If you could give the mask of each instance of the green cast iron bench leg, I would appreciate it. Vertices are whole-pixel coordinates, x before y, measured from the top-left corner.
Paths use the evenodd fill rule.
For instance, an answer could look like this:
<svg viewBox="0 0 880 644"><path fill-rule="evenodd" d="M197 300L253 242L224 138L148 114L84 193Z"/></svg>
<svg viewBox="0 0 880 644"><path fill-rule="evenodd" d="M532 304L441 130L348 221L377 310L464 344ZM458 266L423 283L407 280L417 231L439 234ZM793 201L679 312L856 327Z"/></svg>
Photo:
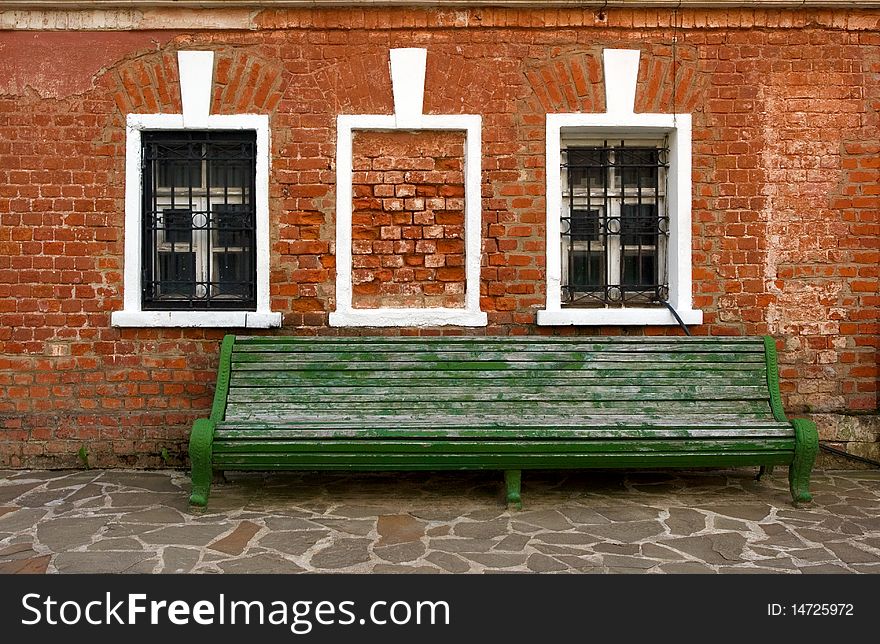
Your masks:
<svg viewBox="0 0 880 644"><path fill-rule="evenodd" d="M190 498L190 502L193 506L206 507L213 477L212 458L212 446L215 426L215 422L209 419L198 419L194 424L190 439L189 451L191 463L192 492Z"/></svg>
<svg viewBox="0 0 880 644"><path fill-rule="evenodd" d="M521 489L521 470L505 470L504 474L506 487L506 496L507 504L509 509L518 510L522 510Z"/></svg>
<svg viewBox="0 0 880 644"><path fill-rule="evenodd" d="M811 421L804 419L793 419L791 422L795 430L795 453L794 458L789 468L789 480L791 496L795 504L800 503L807 503L812 501L812 496L809 491L809 486L811 471L818 452L818 434L815 424Z"/></svg>

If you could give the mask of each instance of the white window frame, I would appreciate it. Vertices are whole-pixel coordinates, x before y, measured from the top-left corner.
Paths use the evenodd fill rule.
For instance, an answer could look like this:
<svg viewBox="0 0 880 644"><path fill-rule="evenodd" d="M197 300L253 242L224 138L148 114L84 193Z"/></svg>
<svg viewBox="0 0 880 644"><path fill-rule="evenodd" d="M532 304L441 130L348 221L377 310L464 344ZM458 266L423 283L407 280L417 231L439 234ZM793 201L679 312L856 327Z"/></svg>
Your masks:
<svg viewBox="0 0 880 644"><path fill-rule="evenodd" d="M123 310L111 312L111 325L119 327L227 327L260 328L281 327L282 313L270 311L269 282L270 263L269 208L270 131L268 114L209 115L212 61L212 52L179 52L183 114L128 114L126 122L125 204L124 235ZM142 211L142 132L147 130L253 130L256 134L255 221L256 269L256 310L142 310ZM196 79L189 86L186 81L190 78Z"/></svg>
<svg viewBox="0 0 880 644"><path fill-rule="evenodd" d="M546 308L537 312L537 324L545 325L677 325L678 321L666 307L625 307L563 308L561 290L562 278L561 229L563 206L561 158L562 140L566 137L596 139L667 139L669 143L669 166L667 170L667 205L669 216L669 233L667 249L667 272L669 280L669 302L685 324L702 324L703 311L693 309L692 286L692 257L691 168L692 122L690 114L633 113L639 52L627 50L604 50L607 113L556 113L546 115Z"/></svg>
<svg viewBox="0 0 880 644"><path fill-rule="evenodd" d="M403 326L418 327L452 325L474 327L487 326L488 315L480 310L481 222L481 115L463 114L427 115L422 113L427 50L420 48L391 49L389 53L395 111L394 115L337 115L336 177L336 308L329 316L329 325L336 327L386 327ZM380 131L461 131L465 133L464 183L465 291L464 308L437 307L425 308L354 308L352 276L352 222L353 132L358 130Z"/></svg>

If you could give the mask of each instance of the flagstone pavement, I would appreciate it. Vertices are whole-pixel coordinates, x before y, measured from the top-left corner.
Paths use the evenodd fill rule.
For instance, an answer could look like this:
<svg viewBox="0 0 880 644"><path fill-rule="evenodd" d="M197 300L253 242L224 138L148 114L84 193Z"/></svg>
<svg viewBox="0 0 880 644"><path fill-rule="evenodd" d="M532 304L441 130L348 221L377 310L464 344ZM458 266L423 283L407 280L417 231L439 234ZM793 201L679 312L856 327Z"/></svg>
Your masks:
<svg viewBox="0 0 880 644"><path fill-rule="evenodd" d="M880 470L829 470L813 472L814 503L795 509L788 494L785 467L757 482L754 467L729 470L525 472L523 478L524 511L508 511L503 503L502 476L496 472L381 473L230 473L226 482L214 485L208 510L196 514L188 507L189 479L185 472L104 470L0 471L0 573L270 573L291 572L418 573L569 572L574 573L880 573Z"/></svg>

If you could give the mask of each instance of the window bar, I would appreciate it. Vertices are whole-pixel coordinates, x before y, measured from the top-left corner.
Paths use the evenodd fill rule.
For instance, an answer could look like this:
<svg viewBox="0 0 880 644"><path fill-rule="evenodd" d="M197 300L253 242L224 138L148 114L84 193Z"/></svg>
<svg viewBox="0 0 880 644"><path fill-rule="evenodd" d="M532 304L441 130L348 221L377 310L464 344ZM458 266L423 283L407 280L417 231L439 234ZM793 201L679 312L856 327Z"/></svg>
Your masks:
<svg viewBox="0 0 880 644"><path fill-rule="evenodd" d="M643 209L641 180L644 167L639 164L635 169L634 173L637 186L637 207L635 210L636 218L634 222L634 229L636 233L637 249L637 255L636 260L637 264L635 273L639 289L644 290L646 283L643 271L643 265L642 261L643 255L643 236L641 233L644 229L642 218ZM644 163L639 154L635 153L634 161Z"/></svg>
<svg viewBox="0 0 880 644"><path fill-rule="evenodd" d="M653 260L655 280L655 293L652 299L662 300L661 285L665 282L665 278L661 274L661 267L659 262L661 247L661 219L664 213L661 209L661 201L659 187L660 168L662 159L660 150L656 151L656 169L654 172L654 191L656 206L655 243L655 251Z"/></svg>
<svg viewBox="0 0 880 644"><path fill-rule="evenodd" d="M609 296L609 279L612 273L609 233L611 224L609 219L610 213L608 188L609 180L613 180L610 155L608 149L608 144L607 140L603 142L603 148L600 152L600 159L601 173L603 185L603 203L604 225L602 228L604 251L605 274L602 297L603 301L607 303Z"/></svg>
<svg viewBox="0 0 880 644"><path fill-rule="evenodd" d="M574 301L575 297L576 287L574 283L575 275L575 261L574 224L575 198L572 165L572 158L568 152L566 152L566 158L568 167L567 172L567 179L569 200L568 219L568 246L567 261L568 265L567 294L569 301Z"/></svg>

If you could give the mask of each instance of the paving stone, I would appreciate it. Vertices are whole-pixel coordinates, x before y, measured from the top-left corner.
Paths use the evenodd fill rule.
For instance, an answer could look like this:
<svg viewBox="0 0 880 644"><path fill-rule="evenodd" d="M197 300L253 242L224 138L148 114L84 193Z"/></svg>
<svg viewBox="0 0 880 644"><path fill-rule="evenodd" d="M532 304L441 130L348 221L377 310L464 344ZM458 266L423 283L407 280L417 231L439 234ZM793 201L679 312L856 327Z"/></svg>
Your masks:
<svg viewBox="0 0 880 644"><path fill-rule="evenodd" d="M152 544L189 545L205 546L230 528L229 524L196 524L192 523L187 525L166 527L139 535L145 543Z"/></svg>
<svg viewBox="0 0 880 644"><path fill-rule="evenodd" d="M442 572L436 568L428 566L409 566L386 564L376 564L372 570L373 573L382 574L439 574Z"/></svg>
<svg viewBox="0 0 880 644"><path fill-rule="evenodd" d="M647 570L660 565L658 562L640 557L634 557L619 555L607 554L602 556L602 563L610 568L614 568L618 570L631 569Z"/></svg>
<svg viewBox="0 0 880 644"><path fill-rule="evenodd" d="M385 546L376 546L373 551L376 556L384 560L396 563L400 563L413 561L423 556L426 551L426 546L418 541Z"/></svg>
<svg viewBox="0 0 880 644"><path fill-rule="evenodd" d="M862 573L875 574L880 573L880 564L863 564L855 563L850 566L856 571Z"/></svg>
<svg viewBox="0 0 880 644"><path fill-rule="evenodd" d="M398 515L383 515L378 517L376 528L379 538L378 545L391 545L419 541L425 533L425 523L408 514L400 514Z"/></svg>
<svg viewBox="0 0 880 644"><path fill-rule="evenodd" d="M769 572L773 572L777 569L786 569L793 570L797 568L796 565L790 557L778 557L773 559L763 559L752 561L756 566L768 569Z"/></svg>
<svg viewBox="0 0 880 644"><path fill-rule="evenodd" d="M748 574L767 574L770 570L749 564L748 566L719 566L717 572L721 574L735 574L739 575Z"/></svg>
<svg viewBox="0 0 880 644"><path fill-rule="evenodd" d="M510 551L521 551L528 543L532 539L528 536L516 534L512 534L505 537L494 546L493 550Z"/></svg>
<svg viewBox="0 0 880 644"><path fill-rule="evenodd" d="M503 510L491 508L481 508L462 515L466 518L475 521L490 521L498 518L505 514ZM518 512L516 516L520 516L524 513Z"/></svg>
<svg viewBox="0 0 880 644"><path fill-rule="evenodd" d="M664 534L665 530L659 521L626 521L619 523L614 523L602 526L585 526L583 529L591 534L597 535L604 538L622 542L638 542L660 534Z"/></svg>
<svg viewBox="0 0 880 644"><path fill-rule="evenodd" d="M32 542L22 541L24 542L13 543L0 548L0 558L6 559L15 558L27 558L35 554Z"/></svg>
<svg viewBox="0 0 880 644"><path fill-rule="evenodd" d="M180 512L172 508L164 507L159 507L125 513L120 517L119 521L125 523L160 524L172 524L184 522L184 515Z"/></svg>
<svg viewBox="0 0 880 644"><path fill-rule="evenodd" d="M62 488L68 488L78 486L84 486L100 477L100 472L88 471L80 471L64 475L46 482L45 489L52 490Z"/></svg>
<svg viewBox="0 0 880 644"><path fill-rule="evenodd" d="M114 551L112 552L63 552L55 556L52 563L58 571L64 573L119 573L150 572L156 560L154 553L140 551L134 552ZM151 569L146 571L138 564L149 563Z"/></svg>
<svg viewBox="0 0 880 644"><path fill-rule="evenodd" d="M274 516L265 518L264 523L269 530L274 531L305 530L313 530L322 526L333 520L321 519L320 523L303 518L297 517L280 517ZM252 513L249 518L258 518L260 515L256 513ZM344 523L350 520L335 520L338 523ZM370 524L372 522L355 522L360 525L362 523Z"/></svg>
<svg viewBox="0 0 880 644"><path fill-rule="evenodd" d="M345 538L339 540L315 553L312 557L310 563L314 568L325 569L335 569L348 567L371 560L368 548L370 541L366 539Z"/></svg>
<svg viewBox="0 0 880 644"><path fill-rule="evenodd" d="M260 538L259 543L260 546L281 552L290 555L299 556L304 554L311 548L331 534L329 530L301 530L299 531L287 531L271 532Z"/></svg>
<svg viewBox="0 0 880 644"><path fill-rule="evenodd" d="M417 518L429 521L449 521L461 517L461 509L454 507L445 508L431 507L426 508L413 508L408 513Z"/></svg>
<svg viewBox="0 0 880 644"><path fill-rule="evenodd" d="M101 483L115 485L126 488L137 488L153 492L182 494L185 490L173 481L167 474L160 472L155 473L112 470L105 470L97 480Z"/></svg>
<svg viewBox="0 0 880 644"><path fill-rule="evenodd" d="M329 519L317 518L313 522L335 530L358 536L367 536L374 530L376 522L372 520Z"/></svg>
<svg viewBox="0 0 880 644"><path fill-rule="evenodd" d="M437 550L445 552L461 553L474 552L489 552L497 542L489 539L482 539L460 538L448 537L450 538L438 538L430 540L428 546L429 550Z"/></svg>
<svg viewBox="0 0 880 644"><path fill-rule="evenodd" d="M523 512L517 515L517 520L522 522L549 530L565 530L569 529L573 526L563 514L556 510L545 510L541 511L533 511Z"/></svg>
<svg viewBox="0 0 880 644"><path fill-rule="evenodd" d="M242 521L233 532L228 535L209 544L208 547L212 550L232 555L238 555L245 551L250 540L261 530L260 526L250 521Z"/></svg>
<svg viewBox="0 0 880 644"><path fill-rule="evenodd" d="M160 572L168 574L189 573L198 564L200 557L200 551L195 549L170 546L163 549L162 556L162 566Z"/></svg>
<svg viewBox="0 0 880 644"><path fill-rule="evenodd" d="M729 562L742 560L742 551L747 539L737 533L724 533L722 534L708 534L699 536L664 539L661 544L694 557L710 564L724 564Z"/></svg>
<svg viewBox="0 0 880 644"><path fill-rule="evenodd" d="M528 524L513 520L511 520L511 528L513 532L519 533L530 534L539 532L543 529L537 526Z"/></svg>
<svg viewBox="0 0 880 644"><path fill-rule="evenodd" d="M803 574L835 574L852 573L852 571L841 565L829 563L810 566L801 566L798 570Z"/></svg>
<svg viewBox="0 0 880 644"><path fill-rule="evenodd" d="M457 536L473 538L486 539L508 535L509 523L506 517L488 521L463 521L456 524L452 527L452 532Z"/></svg>
<svg viewBox="0 0 880 644"><path fill-rule="evenodd" d="M880 532L880 511L878 511L876 516L865 518L861 518L853 519L853 523L859 526L864 530L868 532Z"/></svg>
<svg viewBox="0 0 880 644"><path fill-rule="evenodd" d="M568 555L560 555L557 558L568 566L570 571L576 572L580 574L603 574L606 570L601 564L587 559Z"/></svg>
<svg viewBox="0 0 880 644"><path fill-rule="evenodd" d="M687 562L681 562L663 563L659 564L659 569L665 573L676 574L690 574L713 573L716 571L706 564L701 562L685 561Z"/></svg>
<svg viewBox="0 0 880 644"><path fill-rule="evenodd" d="M41 556L5 561L0 561L0 574L45 574L52 555L43 555Z"/></svg>
<svg viewBox="0 0 880 644"><path fill-rule="evenodd" d="M759 521L767 517L771 511L771 506L763 504L752 504L744 503L740 505L727 505L723 504L700 508L731 518L742 519L749 521Z"/></svg>
<svg viewBox="0 0 880 644"><path fill-rule="evenodd" d="M67 518L51 519L43 521L37 526L37 535L39 542L53 551L58 552L72 549L92 542L95 537L108 522L110 518L104 517L94 518Z"/></svg>
<svg viewBox="0 0 880 644"><path fill-rule="evenodd" d="M669 517L664 522L669 529L670 533L676 535L692 535L705 529L706 527L706 519L705 515L692 509L675 507L669 509Z"/></svg>
<svg viewBox="0 0 880 644"><path fill-rule="evenodd" d="M600 542L600 538L590 534L577 533L573 532L561 533L557 533L548 532L532 536L533 541L539 541L550 544L563 545L591 545Z"/></svg>
<svg viewBox="0 0 880 644"><path fill-rule="evenodd" d="M564 554L578 556L582 556L586 553L591 553L592 549L586 546L579 547L575 547L551 544L547 544L538 542L532 542L530 545L533 549L544 554L552 555L554 556Z"/></svg>
<svg viewBox="0 0 880 644"><path fill-rule="evenodd" d="M430 537L451 535L451 525L440 525L426 529L425 534Z"/></svg>
<svg viewBox="0 0 880 644"><path fill-rule="evenodd" d="M880 562L880 554L871 553L848 543L827 543L826 548L831 551L844 563L871 563Z"/></svg>
<svg viewBox="0 0 880 644"><path fill-rule="evenodd" d="M623 505L619 506L611 506L595 507L596 512L613 522L632 522L658 519L659 513L657 509L631 505Z"/></svg>
<svg viewBox="0 0 880 644"><path fill-rule="evenodd" d="M584 507L575 506L573 507L563 507L558 510L569 522L579 525L584 525L605 524L609 523L609 519L592 509Z"/></svg>
<svg viewBox="0 0 880 644"><path fill-rule="evenodd" d="M749 532L750 530L749 526L745 522L722 516L716 516L713 521L714 529L720 531L730 531Z"/></svg>
<svg viewBox="0 0 880 644"><path fill-rule="evenodd" d="M809 562L822 562L829 561L835 558L836 556L821 546L820 548L789 549L785 553L794 558Z"/></svg>
<svg viewBox="0 0 880 644"><path fill-rule="evenodd" d="M797 528L793 528L793 532L808 542L825 545L834 541L839 541L845 538L843 536L834 532L825 530L821 530L799 527Z"/></svg>
<svg viewBox="0 0 880 644"><path fill-rule="evenodd" d="M87 549L91 551L104 551L119 550L126 551L143 550L142 544L134 538L112 538L110 539L102 539L89 545Z"/></svg>
<svg viewBox="0 0 880 644"><path fill-rule="evenodd" d="M31 490L43 484L43 481L32 481L32 482L13 484L0 485L0 503L6 503L14 501L19 497Z"/></svg>
<svg viewBox="0 0 880 644"><path fill-rule="evenodd" d="M621 555L638 555L641 551L639 545L631 544L598 543L597 543L592 548L592 550L598 553L603 553Z"/></svg>
<svg viewBox="0 0 880 644"><path fill-rule="evenodd" d="M67 497L74 493L74 490L66 489L59 489L46 491L38 489L18 497L15 502L22 507L34 508L43 507L56 507L62 505Z"/></svg>
<svg viewBox="0 0 880 644"><path fill-rule="evenodd" d="M461 573L470 571L470 564L462 558L452 554L444 552L430 552L425 556L425 560L430 562L448 572L455 573Z"/></svg>
<svg viewBox="0 0 880 644"><path fill-rule="evenodd" d="M116 491L107 493L111 507L121 509L126 508L137 509L159 505L171 507L185 513L190 513L191 509L189 505L189 494L182 491L174 493L156 493L144 491Z"/></svg>
<svg viewBox="0 0 880 644"><path fill-rule="evenodd" d="M387 508L376 506L343 505L335 509L334 514L341 517L354 519L371 518L375 518L383 514L387 514Z"/></svg>
<svg viewBox="0 0 880 644"><path fill-rule="evenodd" d="M9 513L14 512L19 509L18 507L14 506L3 506L5 507L0 507L0 517L4 516L4 515Z"/></svg>
<svg viewBox="0 0 880 644"><path fill-rule="evenodd" d="M652 543L644 543L640 546L642 556L657 560L669 560L673 561L678 560L684 560L685 558L682 554L664 546Z"/></svg>
<svg viewBox="0 0 880 644"><path fill-rule="evenodd" d="M274 574L295 573L304 572L305 569L288 560L273 554L262 554L254 556L239 558L219 562L215 564L226 573L239 574Z"/></svg>
<svg viewBox="0 0 880 644"><path fill-rule="evenodd" d="M508 568L518 566L522 566L526 560L526 555L517 553L469 553L465 555L469 559L490 568Z"/></svg>
<svg viewBox="0 0 880 644"><path fill-rule="evenodd" d="M767 536L759 541L762 545L789 548L802 548L806 545L798 536L789 531L787 527L778 523L762 524L760 527Z"/></svg>
<svg viewBox="0 0 880 644"><path fill-rule="evenodd" d="M568 569L567 565L552 557L540 553L536 553L529 556L526 562L527 567L534 572L554 572Z"/></svg>
<svg viewBox="0 0 880 644"><path fill-rule="evenodd" d="M776 515L779 520L795 519L796 520L812 523L818 523L825 519L827 515L813 511L798 509L781 509L777 511Z"/></svg>

